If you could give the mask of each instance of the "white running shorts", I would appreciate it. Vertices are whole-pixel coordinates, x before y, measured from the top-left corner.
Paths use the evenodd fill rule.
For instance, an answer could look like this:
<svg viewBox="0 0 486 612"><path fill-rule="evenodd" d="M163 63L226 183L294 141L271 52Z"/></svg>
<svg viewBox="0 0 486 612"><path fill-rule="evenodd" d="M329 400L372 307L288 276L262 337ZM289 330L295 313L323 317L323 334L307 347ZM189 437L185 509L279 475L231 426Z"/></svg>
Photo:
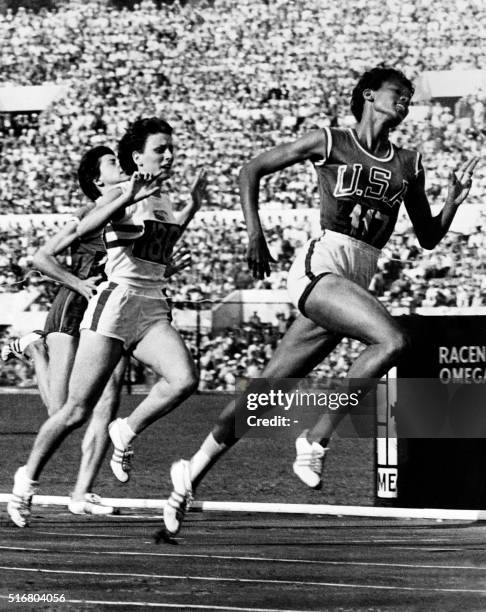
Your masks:
<svg viewBox="0 0 486 612"><path fill-rule="evenodd" d="M334 274L352 281L364 288L368 287L375 272L380 250L350 236L326 229L321 237L309 240L299 252L289 271L287 283L288 290L291 300L301 313L305 315L305 303L314 286L324 276L328 274Z"/></svg>
<svg viewBox="0 0 486 612"><path fill-rule="evenodd" d="M89 302L80 325L80 329L89 329L105 336L121 340L126 350L133 348L154 324L161 322L171 323L171 311L165 295L161 288L141 288L118 284L107 281L100 284L97 289L97 293Z"/></svg>

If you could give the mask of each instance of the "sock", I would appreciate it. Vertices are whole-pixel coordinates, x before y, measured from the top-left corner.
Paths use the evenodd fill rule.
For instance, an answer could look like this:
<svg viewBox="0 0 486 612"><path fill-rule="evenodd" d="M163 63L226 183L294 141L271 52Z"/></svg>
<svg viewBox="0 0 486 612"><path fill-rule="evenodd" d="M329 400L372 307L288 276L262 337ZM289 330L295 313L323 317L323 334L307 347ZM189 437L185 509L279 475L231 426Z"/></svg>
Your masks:
<svg viewBox="0 0 486 612"><path fill-rule="evenodd" d="M119 425L119 429L123 444L126 446L130 445L136 436L136 433L132 430L127 421L127 417L123 419L118 419Z"/></svg>
<svg viewBox="0 0 486 612"><path fill-rule="evenodd" d="M18 346L21 353L23 354L25 350L31 343L36 341L42 338L42 335L37 332L32 332L25 335L18 339Z"/></svg>
<svg viewBox="0 0 486 612"><path fill-rule="evenodd" d="M14 488L13 490L15 494L19 489L21 494L25 492L32 493L36 488L39 482L29 478L26 474L26 466L24 465L18 469L15 475L14 480Z"/></svg>
<svg viewBox="0 0 486 612"><path fill-rule="evenodd" d="M191 481L196 480L198 476L202 473L217 456L226 449L226 445L222 443L218 443L211 432L204 441L199 449L190 460L190 467Z"/></svg>

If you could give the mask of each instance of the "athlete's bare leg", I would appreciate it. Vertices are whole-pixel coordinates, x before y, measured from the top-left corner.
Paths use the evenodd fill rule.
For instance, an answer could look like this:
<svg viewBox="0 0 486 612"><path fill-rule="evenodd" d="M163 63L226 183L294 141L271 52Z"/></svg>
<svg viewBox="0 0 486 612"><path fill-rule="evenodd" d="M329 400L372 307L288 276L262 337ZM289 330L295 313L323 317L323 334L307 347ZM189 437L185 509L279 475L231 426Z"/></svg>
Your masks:
<svg viewBox="0 0 486 612"><path fill-rule="evenodd" d="M33 361L36 378L36 381L42 401L46 407L49 415L51 413L49 407L50 400L49 379L49 355L46 336L46 338L42 338L28 345L23 353Z"/></svg>
<svg viewBox="0 0 486 612"><path fill-rule="evenodd" d="M330 354L341 340L342 336L329 332L302 315L299 315L280 341L271 358L260 375L261 378L280 379L288 378L292 379L304 377L317 365ZM215 440L219 443L228 446L232 445L236 440L234 433L235 414L237 410L246 408L246 394L227 405L219 416L217 422L212 431ZM252 392L252 382L245 393Z"/></svg>
<svg viewBox="0 0 486 612"><path fill-rule="evenodd" d="M93 484L108 446L108 425L113 419L119 406L124 374L128 358L122 357L105 387L102 394L95 407L89 424L85 433L82 444L82 457L77 479L71 498L75 501L83 499L86 493L91 492Z"/></svg>
<svg viewBox="0 0 486 612"><path fill-rule="evenodd" d="M203 442L200 448L189 461L181 460L173 464L171 471L173 490L164 509L164 521L167 532L173 535L178 532L188 503L192 496L192 492L199 484L210 469L237 440L235 433L235 419L238 411L246 409L246 394L254 391L263 392L269 389L263 388L261 379L250 383L245 393L237 400L232 402L222 411L212 431ZM280 342L274 354L260 376L261 378L280 379L279 383L283 386L287 384L283 379L288 379L288 390L295 386L295 379L306 375L331 352L341 340L341 336L327 331L310 320L300 315L294 322ZM246 422L243 418L241 424ZM269 385L273 386L270 379ZM244 432L238 431L238 435Z"/></svg>
<svg viewBox="0 0 486 612"><path fill-rule="evenodd" d="M387 372L390 367L395 364L398 358L408 346L408 338L381 303L365 289L353 282L333 274L329 274L320 279L310 294L305 305L306 313L315 323L340 335L360 340L367 345L348 371L348 380L365 379L377 379ZM330 438L333 430L343 416L349 411L343 407L336 411L332 421L325 414L308 433L307 438L309 442L319 442ZM361 392L366 392L368 388L361 388Z"/></svg>
<svg viewBox="0 0 486 612"><path fill-rule="evenodd" d="M37 383L42 400L47 409L49 417L63 406L67 398L69 380L79 339L65 333L51 332L44 338L30 344L25 350L25 354L33 360Z"/></svg>
<svg viewBox="0 0 486 612"><path fill-rule="evenodd" d="M127 419L127 424L134 433L138 434L155 421L175 408L197 389L197 376L192 358L186 346L178 333L169 323L161 322L150 328L133 352L134 357L149 367L162 378L154 385L149 394L135 409Z"/></svg>
<svg viewBox="0 0 486 612"><path fill-rule="evenodd" d="M27 463L25 473L27 477L33 480L37 480L45 464L70 432L79 427L86 421L94 407L119 360L122 353L122 342L112 338L108 338L90 330L81 330L81 336L70 379L68 398L64 406L47 420L40 429Z"/></svg>

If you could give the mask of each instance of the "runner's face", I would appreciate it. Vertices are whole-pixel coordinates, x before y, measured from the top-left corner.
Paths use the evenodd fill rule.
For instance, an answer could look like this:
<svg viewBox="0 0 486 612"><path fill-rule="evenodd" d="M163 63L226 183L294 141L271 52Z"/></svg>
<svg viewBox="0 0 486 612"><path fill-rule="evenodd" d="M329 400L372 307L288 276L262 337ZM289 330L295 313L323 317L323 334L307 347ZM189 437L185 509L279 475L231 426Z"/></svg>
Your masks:
<svg viewBox="0 0 486 612"><path fill-rule="evenodd" d="M173 146L171 136L163 133L156 133L148 136L143 152L135 152L133 157L139 171L154 174L161 172L160 181L167 180L170 176L173 159Z"/></svg>
<svg viewBox="0 0 486 612"><path fill-rule="evenodd" d="M99 177L98 181L105 186L111 186L120 182L126 178L118 163L117 157L113 154L106 154L101 157L99 161Z"/></svg>
<svg viewBox="0 0 486 612"><path fill-rule="evenodd" d="M388 81L383 82L380 88L373 92L375 110L387 115L391 124L396 125L403 121L408 114L412 93L404 84L397 80L393 79Z"/></svg>

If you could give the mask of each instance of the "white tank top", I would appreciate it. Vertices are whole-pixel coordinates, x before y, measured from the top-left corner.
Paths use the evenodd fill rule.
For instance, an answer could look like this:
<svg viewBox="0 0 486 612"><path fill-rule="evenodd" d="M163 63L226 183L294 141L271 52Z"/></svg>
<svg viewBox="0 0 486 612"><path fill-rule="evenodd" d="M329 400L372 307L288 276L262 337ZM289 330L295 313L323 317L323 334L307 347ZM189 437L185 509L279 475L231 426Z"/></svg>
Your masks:
<svg viewBox="0 0 486 612"><path fill-rule="evenodd" d="M105 228L104 237L107 253L107 262L105 266L105 272L108 280L116 283L139 287L159 287L165 284L165 270L175 244L181 234L181 229L173 213L171 202L165 194L160 196L152 196L125 208L124 214L110 221Z"/></svg>

